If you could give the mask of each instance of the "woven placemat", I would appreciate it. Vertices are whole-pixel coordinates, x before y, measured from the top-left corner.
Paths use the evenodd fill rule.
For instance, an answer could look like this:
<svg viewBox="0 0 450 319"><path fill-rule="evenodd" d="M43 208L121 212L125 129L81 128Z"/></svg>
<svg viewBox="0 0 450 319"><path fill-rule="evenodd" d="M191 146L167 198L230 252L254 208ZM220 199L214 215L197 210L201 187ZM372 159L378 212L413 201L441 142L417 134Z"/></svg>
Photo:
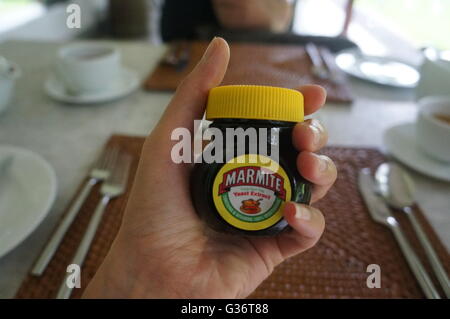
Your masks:
<svg viewBox="0 0 450 319"><path fill-rule="evenodd" d="M258 298L420 298L424 297L398 247L390 231L372 221L357 189L356 180L358 170L364 167L376 168L385 159L379 151L372 149L330 147L321 152L334 159L339 171L338 180L325 199L315 205L323 211L326 218L326 230L318 245L306 252L288 260L276 268L273 274L249 297ZM57 290L66 273L66 268L79 243L93 211L100 198L96 187L90 195L44 274L40 277L27 276L17 293L16 298L54 298ZM82 269L82 288L90 280L103 260L120 225L122 215L129 193L112 201L108 207ZM106 144L116 146L134 156L131 174L135 173L139 156L144 139L140 137L121 136L115 135ZM450 256L421 212L416 208L417 216L447 270L450 271ZM414 235L411 227L404 215L398 214L398 218L413 246L430 272L430 268L418 241ZM369 264L378 264L381 268L381 288L368 289L366 282L368 275L366 269ZM79 298L82 293L82 289L75 289L72 298Z"/></svg>
<svg viewBox="0 0 450 319"><path fill-rule="evenodd" d="M254 85L267 85L291 88L295 88L301 85L314 83L323 86L327 91L327 101L341 103L350 103L352 99L351 90L343 74L342 81L338 82L318 78L312 74L312 63L305 51L304 45L286 45L243 43L230 43L230 60L227 71L221 85L243 84ZM196 65L202 56L208 44L204 42L191 42L186 45L189 49L189 59L185 68L180 71L174 67L166 64L162 61L152 71L144 83L144 88L151 90L175 90L180 83ZM337 66L335 72L339 72Z"/></svg>

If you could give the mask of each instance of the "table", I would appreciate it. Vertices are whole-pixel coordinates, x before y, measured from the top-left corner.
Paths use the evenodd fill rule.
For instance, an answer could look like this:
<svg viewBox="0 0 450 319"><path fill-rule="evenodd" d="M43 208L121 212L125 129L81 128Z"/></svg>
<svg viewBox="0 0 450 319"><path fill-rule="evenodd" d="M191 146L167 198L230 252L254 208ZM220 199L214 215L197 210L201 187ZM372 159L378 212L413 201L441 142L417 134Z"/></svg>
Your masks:
<svg viewBox="0 0 450 319"><path fill-rule="evenodd" d="M0 117L0 144L8 144L28 148L40 154L50 162L56 172L58 183L58 194L55 202L46 219L27 239L11 252L0 259L0 299L13 297L22 280L47 240L73 194L87 172L88 168L99 154L102 146L112 133L147 135L156 124L171 97L171 93L137 91L123 99L105 104L86 106L65 105L50 99L43 91L43 82L51 71L53 58L60 43L21 41L11 41L0 44L0 54L18 63L24 74L17 84L15 101L10 109ZM327 103L325 107L315 115L328 127L331 145L376 147L382 148L382 131L395 124L414 120L417 112L412 91L385 88L356 80L351 80L351 86L356 97L354 103L350 106ZM413 177L417 185L417 198L427 217L446 246L450 248L450 184L432 180L413 172ZM165 50L165 46L153 46L143 42L125 42L113 41L122 53L124 64L135 69L143 79L153 67Z"/></svg>

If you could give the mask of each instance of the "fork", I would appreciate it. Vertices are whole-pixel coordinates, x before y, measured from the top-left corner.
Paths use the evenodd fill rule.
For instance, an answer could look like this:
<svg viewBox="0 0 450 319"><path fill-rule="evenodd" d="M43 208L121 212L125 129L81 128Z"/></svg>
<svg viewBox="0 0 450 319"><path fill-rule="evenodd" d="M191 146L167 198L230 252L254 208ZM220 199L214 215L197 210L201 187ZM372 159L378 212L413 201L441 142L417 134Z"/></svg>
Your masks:
<svg viewBox="0 0 450 319"><path fill-rule="evenodd" d="M107 147L105 150L95 163L89 174L89 178L84 185L81 191L70 207L67 213L57 227L52 236L36 261L30 273L35 276L40 276L45 270L48 264L52 258L61 242L68 229L72 223L85 200L91 191L94 185L105 180L110 174L113 165L116 160L118 153L117 148L111 147Z"/></svg>
<svg viewBox="0 0 450 319"><path fill-rule="evenodd" d="M93 214L83 238L71 262L71 263L81 267L88 252L102 218L104 212L107 205L111 199L119 196L124 193L127 183L131 161L131 157L126 154L120 154L110 175L102 185L100 192L102 197ZM66 276L58 290L57 299L66 299L70 297L73 288L67 284L68 277Z"/></svg>
<svg viewBox="0 0 450 319"><path fill-rule="evenodd" d="M314 44L314 43L310 42L305 45L305 49L306 53L311 61L312 65L311 70L314 76L318 77L320 79L325 80L329 78L329 71L324 63L318 47Z"/></svg>

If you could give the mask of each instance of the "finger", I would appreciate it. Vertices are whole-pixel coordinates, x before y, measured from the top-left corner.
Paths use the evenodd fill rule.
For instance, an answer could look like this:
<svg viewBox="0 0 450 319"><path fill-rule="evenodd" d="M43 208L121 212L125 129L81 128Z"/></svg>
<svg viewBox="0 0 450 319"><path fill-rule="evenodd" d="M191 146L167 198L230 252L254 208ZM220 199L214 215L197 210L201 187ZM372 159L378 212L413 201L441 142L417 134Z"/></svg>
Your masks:
<svg viewBox="0 0 450 319"><path fill-rule="evenodd" d="M293 130L293 143L297 150L302 151L304 150L312 152L317 151L324 147L328 140L328 134L325 128L321 125L319 121L315 119L310 119L303 122L296 124Z"/></svg>
<svg viewBox="0 0 450 319"><path fill-rule="evenodd" d="M286 202L284 209L284 217L292 228L292 230L282 234L277 238L279 247L283 257L286 259L304 251L314 246L322 235L325 227L325 219L321 212L317 209L311 206L290 202Z"/></svg>
<svg viewBox="0 0 450 319"><path fill-rule="evenodd" d="M328 185L333 183L336 179L337 175L337 171L336 167L333 162L328 156L315 154L307 151L304 151L299 153L297 157L297 167L301 175L308 180L314 184L322 186Z"/></svg>
<svg viewBox="0 0 450 319"><path fill-rule="evenodd" d="M314 113L324 105L326 100L326 90L322 87L318 85L305 85L300 87L296 89L303 94L304 100L304 114L307 115Z"/></svg>
<svg viewBox="0 0 450 319"><path fill-rule="evenodd" d="M334 183L337 177L337 169L332 160L328 157L324 155L319 155L306 151L302 151L297 158L297 167L299 172L302 176L313 184L312 196L311 201L314 202L323 197Z"/></svg>
<svg viewBox="0 0 450 319"><path fill-rule="evenodd" d="M228 65L230 53L228 44L223 38L214 38L209 45L200 61L194 69L182 82L178 87L174 96L168 106L159 123L159 126L170 132L177 127L189 128L192 132L193 126L193 120L202 118L206 105L209 90L214 87L218 86L222 81Z"/></svg>

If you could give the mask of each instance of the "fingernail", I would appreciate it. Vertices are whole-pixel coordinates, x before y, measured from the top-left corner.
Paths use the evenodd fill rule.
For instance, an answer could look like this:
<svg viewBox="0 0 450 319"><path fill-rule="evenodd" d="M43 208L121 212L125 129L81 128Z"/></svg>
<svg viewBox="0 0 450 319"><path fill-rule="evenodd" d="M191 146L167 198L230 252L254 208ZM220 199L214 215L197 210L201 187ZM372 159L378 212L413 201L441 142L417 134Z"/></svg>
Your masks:
<svg viewBox="0 0 450 319"><path fill-rule="evenodd" d="M217 37L214 37L209 44L201 60L202 64L203 63L207 61L208 61L214 51L214 49L216 45L216 41Z"/></svg>
<svg viewBox="0 0 450 319"><path fill-rule="evenodd" d="M329 162L327 157L323 155L318 155L319 161L319 171L322 172L326 172L328 169Z"/></svg>
<svg viewBox="0 0 450 319"><path fill-rule="evenodd" d="M295 210L296 208L295 217L296 219L307 220L307 221L311 220L311 213L309 209L305 206L303 205L295 204Z"/></svg>

